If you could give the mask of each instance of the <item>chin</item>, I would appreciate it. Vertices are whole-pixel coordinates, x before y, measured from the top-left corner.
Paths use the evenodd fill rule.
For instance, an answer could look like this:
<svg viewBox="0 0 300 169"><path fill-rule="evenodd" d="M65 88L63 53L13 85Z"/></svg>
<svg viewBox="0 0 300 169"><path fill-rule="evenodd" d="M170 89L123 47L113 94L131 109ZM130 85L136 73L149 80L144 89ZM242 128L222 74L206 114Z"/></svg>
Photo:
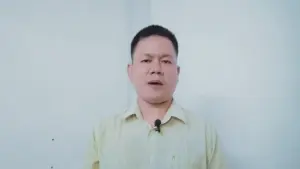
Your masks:
<svg viewBox="0 0 300 169"><path fill-rule="evenodd" d="M154 104L160 104L164 102L168 101L168 98L160 96L155 96L153 97L146 97L142 100L144 100L149 103Z"/></svg>

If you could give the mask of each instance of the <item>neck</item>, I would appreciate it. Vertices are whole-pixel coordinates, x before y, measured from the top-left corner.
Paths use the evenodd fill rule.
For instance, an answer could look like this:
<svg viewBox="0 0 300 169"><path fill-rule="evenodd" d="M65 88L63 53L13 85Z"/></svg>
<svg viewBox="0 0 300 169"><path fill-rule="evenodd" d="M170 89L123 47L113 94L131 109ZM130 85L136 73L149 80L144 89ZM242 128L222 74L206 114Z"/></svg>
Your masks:
<svg viewBox="0 0 300 169"><path fill-rule="evenodd" d="M143 100L139 98L138 99L138 104L144 120L151 124L157 119L163 119L163 118L167 112L172 103L173 99L170 99L164 102L156 104L152 104Z"/></svg>

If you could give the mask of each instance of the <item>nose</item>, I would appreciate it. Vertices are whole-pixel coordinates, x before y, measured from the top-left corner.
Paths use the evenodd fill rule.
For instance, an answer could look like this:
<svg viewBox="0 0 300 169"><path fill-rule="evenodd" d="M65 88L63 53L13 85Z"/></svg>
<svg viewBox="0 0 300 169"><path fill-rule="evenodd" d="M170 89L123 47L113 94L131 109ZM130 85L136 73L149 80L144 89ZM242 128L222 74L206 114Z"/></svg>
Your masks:
<svg viewBox="0 0 300 169"><path fill-rule="evenodd" d="M154 74L163 75L163 72L159 70L154 70L150 72L150 74Z"/></svg>
<svg viewBox="0 0 300 169"><path fill-rule="evenodd" d="M153 62L151 66L150 73L151 75L155 74L159 75L163 75L163 74L160 63L158 62Z"/></svg>

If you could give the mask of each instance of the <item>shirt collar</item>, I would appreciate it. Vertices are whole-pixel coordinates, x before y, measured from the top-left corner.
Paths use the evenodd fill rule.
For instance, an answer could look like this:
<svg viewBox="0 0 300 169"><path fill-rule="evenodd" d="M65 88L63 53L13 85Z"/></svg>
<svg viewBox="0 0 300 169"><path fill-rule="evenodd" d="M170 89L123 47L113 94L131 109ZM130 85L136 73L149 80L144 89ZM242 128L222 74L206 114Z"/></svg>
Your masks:
<svg viewBox="0 0 300 169"><path fill-rule="evenodd" d="M164 123L170 119L172 117L174 117L180 120L185 123L187 122L186 116L184 111L182 107L178 105L174 99L173 99L172 103L165 116L162 123ZM142 115L138 105L136 100L127 110L124 114L124 116L123 116L125 120L129 118L130 117L135 116L140 119L142 119Z"/></svg>

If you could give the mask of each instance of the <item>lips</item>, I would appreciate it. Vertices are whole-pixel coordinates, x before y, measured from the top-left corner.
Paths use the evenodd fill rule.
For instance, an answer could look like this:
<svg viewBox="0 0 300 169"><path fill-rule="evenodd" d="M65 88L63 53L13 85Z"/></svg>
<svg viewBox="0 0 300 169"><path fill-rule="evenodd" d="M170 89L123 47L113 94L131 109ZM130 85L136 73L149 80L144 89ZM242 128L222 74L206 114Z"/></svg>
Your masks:
<svg viewBox="0 0 300 169"><path fill-rule="evenodd" d="M151 85L160 86L164 84L160 81L158 80L152 80L154 81L149 81L148 84Z"/></svg>

